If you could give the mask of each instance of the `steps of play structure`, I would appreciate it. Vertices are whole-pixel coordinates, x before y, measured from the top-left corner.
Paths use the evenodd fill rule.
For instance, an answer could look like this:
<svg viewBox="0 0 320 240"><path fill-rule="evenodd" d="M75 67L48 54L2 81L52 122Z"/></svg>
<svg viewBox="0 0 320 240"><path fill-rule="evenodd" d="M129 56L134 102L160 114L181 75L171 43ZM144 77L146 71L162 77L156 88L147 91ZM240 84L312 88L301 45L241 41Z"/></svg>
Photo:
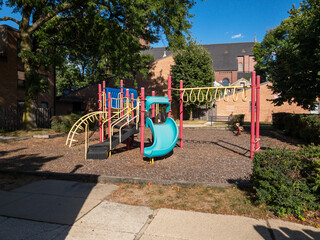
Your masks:
<svg viewBox="0 0 320 240"><path fill-rule="evenodd" d="M130 124L129 126L125 127L121 130L121 142L120 141L120 136L119 132L115 133L111 138L111 149L110 146L110 141L109 137L106 141L89 146L89 148L87 154L87 159L107 159L108 157L108 152L114 148L119 144L124 141L128 139L129 137L138 132L138 131L135 127L137 126L134 124Z"/></svg>

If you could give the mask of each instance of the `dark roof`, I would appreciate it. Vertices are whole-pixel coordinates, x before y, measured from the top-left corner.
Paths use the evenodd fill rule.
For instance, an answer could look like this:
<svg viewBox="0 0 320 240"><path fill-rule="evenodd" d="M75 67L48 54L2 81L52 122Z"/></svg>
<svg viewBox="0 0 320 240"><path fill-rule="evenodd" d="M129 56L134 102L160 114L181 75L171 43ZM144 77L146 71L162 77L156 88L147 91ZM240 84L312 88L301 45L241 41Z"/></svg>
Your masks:
<svg viewBox="0 0 320 240"><path fill-rule="evenodd" d="M201 45L206 49L207 49L210 54L213 61L212 65L214 70L238 70L238 64L237 57L247 55L253 55L252 48L256 42L241 42L239 43L229 43L215 44L211 44ZM147 53L153 55L156 61L163 58L164 52L166 48L164 47L157 48L152 48L148 50L143 51L143 53ZM172 55L174 52L166 50L166 56Z"/></svg>

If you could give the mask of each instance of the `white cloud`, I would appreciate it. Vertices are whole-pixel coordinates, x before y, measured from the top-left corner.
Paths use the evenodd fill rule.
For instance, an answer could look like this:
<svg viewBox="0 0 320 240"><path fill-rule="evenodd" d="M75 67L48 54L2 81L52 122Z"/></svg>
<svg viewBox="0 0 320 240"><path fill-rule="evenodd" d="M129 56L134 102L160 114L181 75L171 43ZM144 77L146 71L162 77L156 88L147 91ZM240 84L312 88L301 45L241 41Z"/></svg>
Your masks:
<svg viewBox="0 0 320 240"><path fill-rule="evenodd" d="M243 38L243 36L240 32L240 34L234 35L231 37L232 39L239 38Z"/></svg>

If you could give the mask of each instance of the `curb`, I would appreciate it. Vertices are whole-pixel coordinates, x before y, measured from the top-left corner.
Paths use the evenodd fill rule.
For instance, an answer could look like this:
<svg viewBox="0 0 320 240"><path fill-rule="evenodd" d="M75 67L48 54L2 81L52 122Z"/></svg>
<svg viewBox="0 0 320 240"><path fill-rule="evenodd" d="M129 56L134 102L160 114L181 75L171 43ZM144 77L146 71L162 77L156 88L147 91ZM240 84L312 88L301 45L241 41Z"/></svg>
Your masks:
<svg viewBox="0 0 320 240"><path fill-rule="evenodd" d="M63 173L45 172L23 171L0 170L0 173L9 174L17 174L33 176L40 176L45 177L49 179L63 180L76 181L83 181L93 183L120 183L143 184L147 184L151 182L152 184L171 185L177 185L183 187L205 186L210 187L214 187L227 188L236 186L241 187L247 187L251 186L251 182L245 182L245 181L233 184L234 183L225 183L203 182L198 182L178 181L170 180L148 179L144 178L124 177L106 176L102 175L90 174L81 174Z"/></svg>
<svg viewBox="0 0 320 240"><path fill-rule="evenodd" d="M65 133L57 133L59 134L55 134L39 135L30 135L19 137L8 137L0 136L0 143L5 143L14 141L18 141L28 139L30 138L45 139L53 138L68 135Z"/></svg>

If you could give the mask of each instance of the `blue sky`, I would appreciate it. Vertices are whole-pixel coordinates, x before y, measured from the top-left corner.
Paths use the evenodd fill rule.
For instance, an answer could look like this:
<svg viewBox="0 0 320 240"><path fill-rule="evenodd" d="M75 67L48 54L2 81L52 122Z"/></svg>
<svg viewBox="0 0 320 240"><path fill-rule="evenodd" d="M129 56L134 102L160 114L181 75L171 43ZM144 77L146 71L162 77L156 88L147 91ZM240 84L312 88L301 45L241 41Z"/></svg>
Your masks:
<svg viewBox="0 0 320 240"><path fill-rule="evenodd" d="M195 15L191 20L193 22L193 26L191 30L193 38L197 40L197 42L204 44L220 43L239 42L244 42L253 41L256 33L258 41L262 41L266 31L279 25L281 21L289 16L287 12L291 8L293 3L297 8L302 0L208 0L204 1L197 1L197 4L192 8L191 13ZM20 16L16 14L12 14L10 10L5 7L0 12L0 17L9 16L20 18ZM164 36L159 43L151 45L155 47L167 46ZM17 28L16 24L10 21L0 22L0 24L6 24Z"/></svg>

